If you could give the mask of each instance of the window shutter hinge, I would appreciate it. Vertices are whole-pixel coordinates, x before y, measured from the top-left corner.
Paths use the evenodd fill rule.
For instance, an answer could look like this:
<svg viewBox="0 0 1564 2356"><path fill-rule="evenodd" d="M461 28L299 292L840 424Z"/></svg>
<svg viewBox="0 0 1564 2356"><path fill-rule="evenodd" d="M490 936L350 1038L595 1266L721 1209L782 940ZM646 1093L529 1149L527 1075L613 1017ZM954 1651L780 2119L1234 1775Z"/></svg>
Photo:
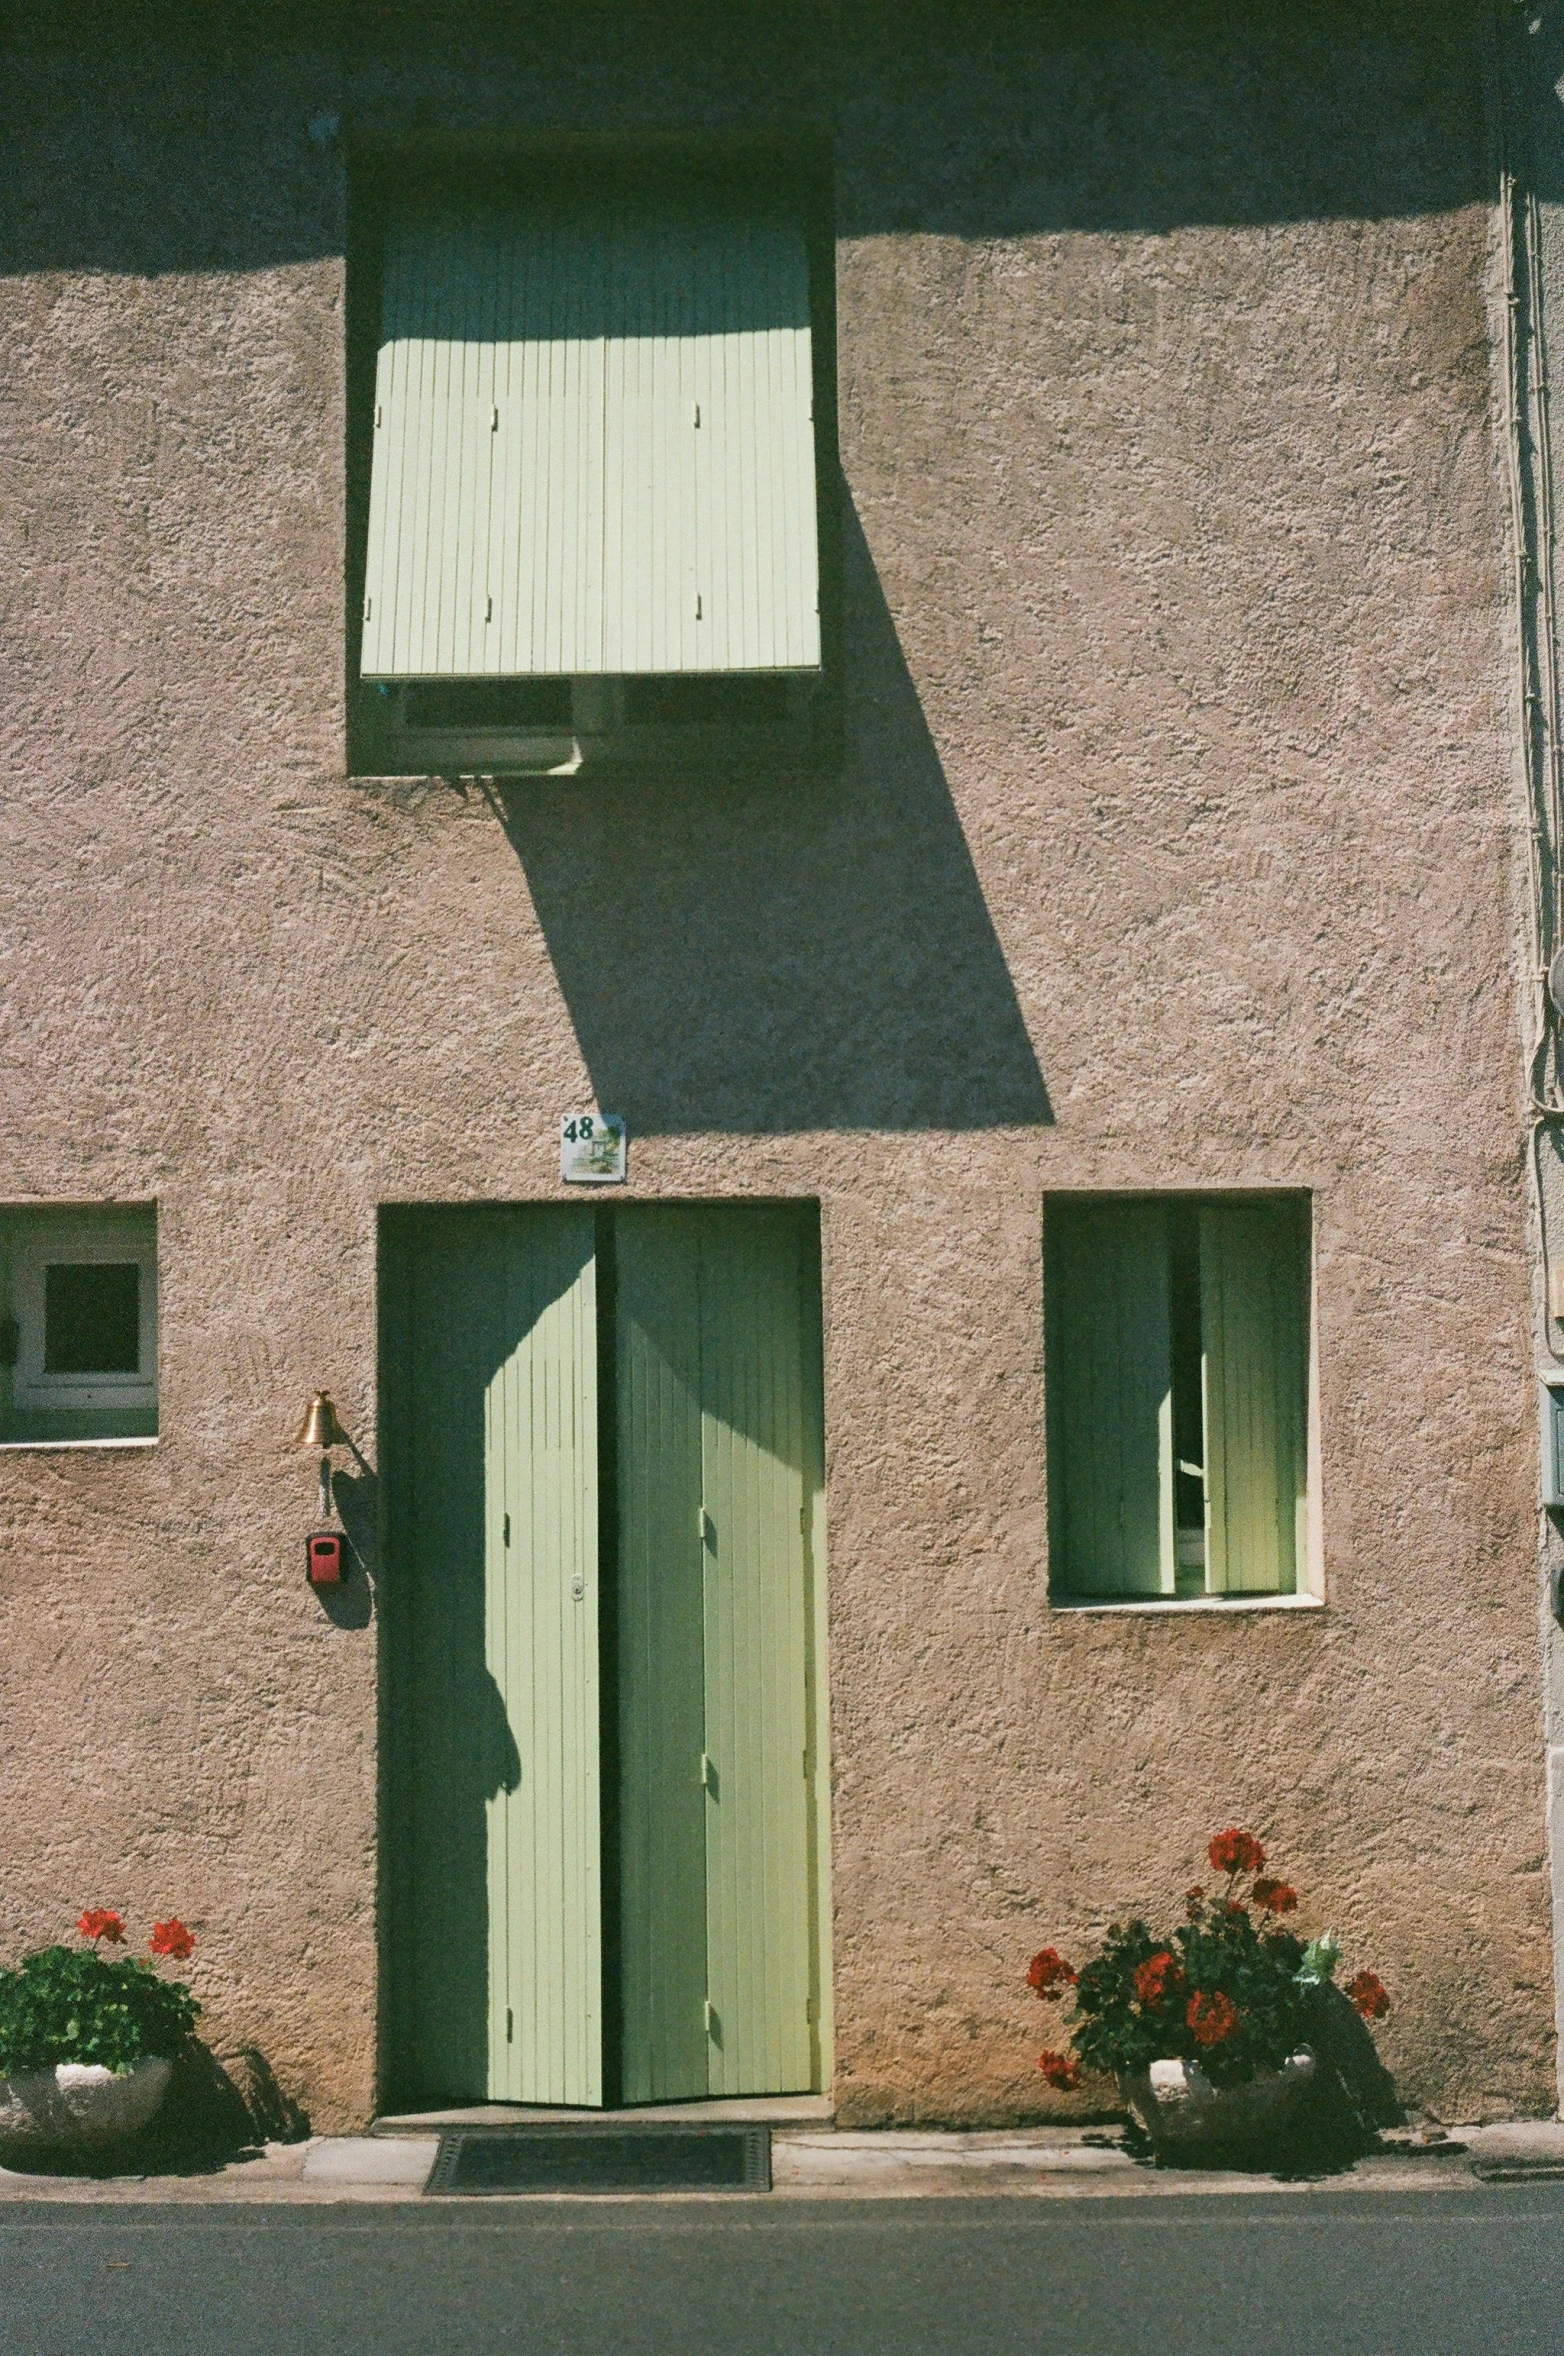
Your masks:
<svg viewBox="0 0 1564 2356"><path fill-rule="evenodd" d="M492 622L493 618L493 602L492 593L486 597L485 623Z"/></svg>
<svg viewBox="0 0 1564 2356"><path fill-rule="evenodd" d="M709 1997L705 2002L703 2008L703 2022L705 2031L708 2037L714 2036L717 2018L715 2008Z"/></svg>
<svg viewBox="0 0 1564 2356"><path fill-rule="evenodd" d="M372 618L373 597L366 597L363 608L363 619L367 622Z"/></svg>
<svg viewBox="0 0 1564 2356"><path fill-rule="evenodd" d="M384 416L383 404L377 403L375 414L375 425L377 429L382 428Z"/></svg>
<svg viewBox="0 0 1564 2356"><path fill-rule="evenodd" d="M490 431L494 432L498 430L499 422L499 410L497 405L492 405Z"/></svg>
<svg viewBox="0 0 1564 2356"><path fill-rule="evenodd" d="M698 621L703 618L703 603L701 593L697 591L694 598L694 618Z"/></svg>
<svg viewBox="0 0 1564 2356"><path fill-rule="evenodd" d="M714 1768L709 1753L703 1752L700 1758L700 1782L703 1789L714 1793L716 1788L716 1777Z"/></svg>
<svg viewBox="0 0 1564 2356"><path fill-rule="evenodd" d="M697 430L701 424L701 408L698 401L693 404L693 425Z"/></svg>
<svg viewBox="0 0 1564 2356"><path fill-rule="evenodd" d="M507 2007L506 2014L506 2041L511 2044L514 2040L514 2018L512 2008Z"/></svg>

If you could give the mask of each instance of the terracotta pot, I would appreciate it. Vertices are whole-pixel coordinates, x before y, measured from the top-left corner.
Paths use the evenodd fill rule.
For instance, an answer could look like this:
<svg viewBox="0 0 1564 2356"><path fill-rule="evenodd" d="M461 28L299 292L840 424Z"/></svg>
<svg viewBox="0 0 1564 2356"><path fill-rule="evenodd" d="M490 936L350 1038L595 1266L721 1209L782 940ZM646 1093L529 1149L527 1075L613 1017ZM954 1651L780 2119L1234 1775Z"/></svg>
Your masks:
<svg viewBox="0 0 1564 2356"><path fill-rule="evenodd" d="M1214 2085L1198 2063L1175 2060L1155 2060L1146 2073L1121 2079L1121 2095L1145 2128L1159 2157L1195 2160L1204 2154L1262 2141L1285 2126L1314 2080L1316 2066L1313 2052L1302 2047L1277 2070L1259 2069L1250 2080L1228 2087Z"/></svg>
<svg viewBox="0 0 1564 2356"><path fill-rule="evenodd" d="M66 2063L0 2080L0 2159L29 2159L47 2154L85 2154L119 2143L148 2125L160 2106L171 2077L172 2063L164 2057L146 2056L121 2075L101 2065Z"/></svg>

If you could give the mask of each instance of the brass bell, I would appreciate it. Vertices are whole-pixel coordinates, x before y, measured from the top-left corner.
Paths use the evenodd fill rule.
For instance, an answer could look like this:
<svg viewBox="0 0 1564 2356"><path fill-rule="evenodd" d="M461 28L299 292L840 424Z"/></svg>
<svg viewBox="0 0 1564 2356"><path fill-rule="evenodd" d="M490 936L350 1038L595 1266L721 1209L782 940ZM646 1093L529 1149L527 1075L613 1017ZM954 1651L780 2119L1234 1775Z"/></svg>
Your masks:
<svg viewBox="0 0 1564 2356"><path fill-rule="evenodd" d="M340 1425L330 1395L318 1391L311 1398L295 1441L298 1447L321 1451L348 1444L347 1435Z"/></svg>

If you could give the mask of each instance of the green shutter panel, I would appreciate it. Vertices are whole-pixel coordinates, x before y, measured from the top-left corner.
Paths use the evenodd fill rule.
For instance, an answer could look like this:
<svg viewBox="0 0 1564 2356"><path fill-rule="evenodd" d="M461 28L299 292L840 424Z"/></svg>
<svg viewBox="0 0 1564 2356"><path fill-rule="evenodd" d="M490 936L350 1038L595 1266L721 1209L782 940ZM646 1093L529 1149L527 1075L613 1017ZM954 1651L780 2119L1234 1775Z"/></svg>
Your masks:
<svg viewBox="0 0 1564 2356"><path fill-rule="evenodd" d="M1207 1502L1207 1582L1210 1592L1294 1592L1302 1554L1306 1496L1306 1362L1305 1255L1300 1215L1292 1203L1203 1206L1199 1229Z"/></svg>
<svg viewBox="0 0 1564 2356"><path fill-rule="evenodd" d="M594 2104L601 2100L596 1433L593 1232L591 1212L552 1209L429 1213L404 1229L387 1339L392 1355L396 1475L391 1668L393 2023L398 2087L407 2101L498 2099Z"/></svg>
<svg viewBox="0 0 1564 2356"><path fill-rule="evenodd" d="M1159 1203L1055 1204L1048 1212L1046 1282L1051 1581L1060 1594L1152 1596L1175 1592L1169 1241L1166 1209Z"/></svg>
<svg viewBox="0 0 1564 2356"><path fill-rule="evenodd" d="M785 1212L739 1208L707 1210L701 1220L702 1448L705 1518L705 1743L712 1765L707 1797L708 1969L712 2009L710 2083L713 2095L807 2090L813 2082L811 1869L805 1528L815 1454L807 1424L803 1243L799 1221Z"/></svg>
<svg viewBox="0 0 1564 2356"><path fill-rule="evenodd" d="M619 1674L622 2052L624 2098L631 2103L696 2096L707 2092L706 1800L699 1769L705 1742L699 1294L688 1212L639 1206L616 1214L619 1577L617 1643Z"/></svg>
<svg viewBox="0 0 1564 2356"><path fill-rule="evenodd" d="M626 198L598 206L520 197L500 206L401 214L387 227L374 430L362 658L365 678L813 669L821 660L808 259L801 223L788 212Z"/></svg>
<svg viewBox="0 0 1564 2356"><path fill-rule="evenodd" d="M519 1772L489 1798L490 2094L505 2100L592 2105L602 2101L600 1894L598 1547L595 1275L591 1212L549 1208L515 1214L515 1242L497 1279L508 1309L499 1358L486 1386L488 1667L517 1748Z"/></svg>

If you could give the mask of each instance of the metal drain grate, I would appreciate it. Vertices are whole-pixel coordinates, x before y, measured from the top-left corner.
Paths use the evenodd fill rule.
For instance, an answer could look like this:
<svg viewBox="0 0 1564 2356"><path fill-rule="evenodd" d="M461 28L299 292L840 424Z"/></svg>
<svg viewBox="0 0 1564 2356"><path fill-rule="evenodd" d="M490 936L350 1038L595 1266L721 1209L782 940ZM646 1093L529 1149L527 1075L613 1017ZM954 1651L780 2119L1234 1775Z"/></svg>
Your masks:
<svg viewBox="0 0 1564 2356"><path fill-rule="evenodd" d="M425 2190L430 2196L544 2192L598 2194L646 2192L770 2189L770 2134L765 2125L659 2125L561 2122L464 2130L444 2134Z"/></svg>
<svg viewBox="0 0 1564 2356"><path fill-rule="evenodd" d="M1556 2156L1530 2158L1517 2155L1505 2158L1477 2159L1472 2162L1471 2172L1479 2180L1485 2182L1507 2182L1529 2180L1547 2180L1564 2178L1564 2158Z"/></svg>

